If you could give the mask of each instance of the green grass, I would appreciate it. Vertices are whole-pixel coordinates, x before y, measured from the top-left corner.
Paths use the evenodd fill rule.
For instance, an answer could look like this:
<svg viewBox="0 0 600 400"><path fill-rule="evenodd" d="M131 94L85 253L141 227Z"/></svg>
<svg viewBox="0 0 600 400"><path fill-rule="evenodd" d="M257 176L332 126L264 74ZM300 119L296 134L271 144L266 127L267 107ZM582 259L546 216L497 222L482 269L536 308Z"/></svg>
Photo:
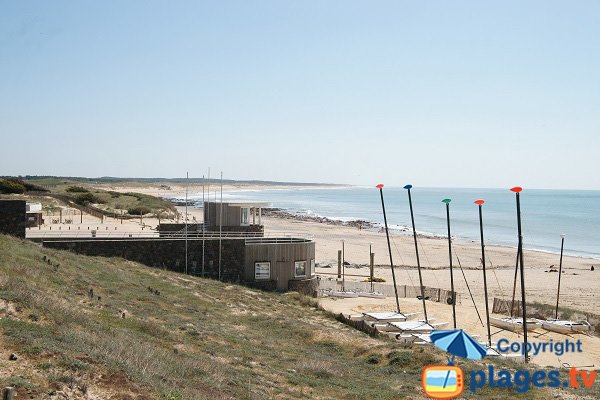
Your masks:
<svg viewBox="0 0 600 400"><path fill-rule="evenodd" d="M314 300L295 294L266 293L242 287L150 268L120 259L89 257L42 248L31 243L0 235L0 297L17 305L21 311L0 320L0 328L11 346L32 360L32 369L45 378L35 382L34 390L46 393L56 389L56 385L66 385L82 392L108 383L98 382L98 375L123 376L125 387L154 399L268 399L272 398L375 399L423 398L420 387L421 370L427 364L446 364L445 355L431 347L410 348L392 341L372 338L339 322L330 314L317 308ZM492 399L517 397L513 391L488 388L474 395L465 391L465 398ZM551 396L548 390L534 389L523 398L545 398ZM465 369L486 367L483 363L460 363ZM56 270L43 261L44 256L61 265ZM89 288L94 289L95 299L88 298ZM160 291L160 296L150 292L148 286ZM518 368L513 363L505 363L506 368Z"/></svg>
<svg viewBox="0 0 600 400"><path fill-rule="evenodd" d="M50 178L44 179L27 181L48 188L51 194L62 196L78 204L94 208L98 211L110 216L119 215L139 215L141 210L143 215L147 214L160 215L162 219L176 217L177 212L174 206L170 201L150 195L130 192L124 193L99 189L92 183L68 180L58 180ZM22 195L0 195L1 198L21 199L39 201L43 204L45 210L57 210L59 201L42 194L28 194Z"/></svg>

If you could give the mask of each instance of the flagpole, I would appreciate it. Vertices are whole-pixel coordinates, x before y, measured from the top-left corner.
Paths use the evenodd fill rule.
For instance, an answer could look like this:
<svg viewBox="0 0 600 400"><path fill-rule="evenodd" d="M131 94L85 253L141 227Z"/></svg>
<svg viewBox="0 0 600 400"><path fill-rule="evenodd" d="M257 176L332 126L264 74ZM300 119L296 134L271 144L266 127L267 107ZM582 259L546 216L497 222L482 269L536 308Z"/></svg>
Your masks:
<svg viewBox="0 0 600 400"><path fill-rule="evenodd" d="M219 282L221 279L221 275L222 253L222 227L223 209L222 211L223 203L223 174L221 170L220 181L220 196L219 219L219 256L218 260L219 276ZM215 195L216 197L216 192Z"/></svg>
<svg viewBox="0 0 600 400"><path fill-rule="evenodd" d="M388 227L386 214L383 193L383 189L384 185L379 183L376 187L379 189L384 219L385 230L389 255L391 269L394 289L397 308L397 312L400 313L400 309L397 289L395 273L392 254L390 241Z"/></svg>
<svg viewBox="0 0 600 400"><path fill-rule="evenodd" d="M488 344L491 348L491 336L490 317L488 300L487 279L486 274L485 249L483 229L482 206L486 201L480 199L473 202L478 205L479 215L480 233L481 247L482 259L484 287L485 304L488 340Z"/></svg>
<svg viewBox="0 0 600 400"><path fill-rule="evenodd" d="M202 271L202 277L204 277L205 263L205 235L206 219L206 215L205 192L205 177L203 174L202 181L202 200L203 212L202 235L202 267L201 265Z"/></svg>
<svg viewBox="0 0 600 400"><path fill-rule="evenodd" d="M426 305L425 295L419 256L418 248L417 235L415 225L411 194L412 185L409 184L404 186L408 193L410 211L412 226L414 241L416 257L419 278L421 295L422 304L425 318L425 322L428 323L428 319Z"/></svg>
<svg viewBox="0 0 600 400"><path fill-rule="evenodd" d="M450 273L450 278L452 298L453 326L455 330L457 328L456 319L456 312L455 307L456 303L454 283L453 272L453 268L452 245L451 237L450 214L450 205L451 199L447 198L442 200L446 207L447 224L448 240L449 261Z"/></svg>
<svg viewBox="0 0 600 400"><path fill-rule="evenodd" d="M514 187L510 190L515 193L516 197L517 216L518 238L518 249L520 261L520 272L521 288L523 328L523 334L524 342L523 340L524 349L525 363L529 362L529 358L527 346L528 346L528 332L527 323L526 300L524 269L523 244L522 227L521 220L520 197L521 187Z"/></svg>
<svg viewBox="0 0 600 400"><path fill-rule="evenodd" d="M190 173L186 172L186 181L185 202L185 273L187 276L188 272L188 223L187 225L188 217L188 186L189 174Z"/></svg>

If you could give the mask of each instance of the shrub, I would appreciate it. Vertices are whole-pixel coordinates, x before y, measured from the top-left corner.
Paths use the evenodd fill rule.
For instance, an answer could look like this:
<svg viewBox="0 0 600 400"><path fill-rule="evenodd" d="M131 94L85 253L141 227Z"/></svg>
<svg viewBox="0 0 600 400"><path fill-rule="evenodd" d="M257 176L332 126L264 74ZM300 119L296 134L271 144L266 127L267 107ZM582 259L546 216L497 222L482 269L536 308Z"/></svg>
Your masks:
<svg viewBox="0 0 600 400"><path fill-rule="evenodd" d="M410 352L393 352L388 355L389 359L389 364L392 365L397 365L403 367L409 366L412 362L412 356Z"/></svg>
<svg viewBox="0 0 600 400"><path fill-rule="evenodd" d="M23 184L7 179L3 179L5 180L0 180L0 193L10 194L12 193L21 194L25 192L26 190L25 186Z"/></svg>
<svg viewBox="0 0 600 400"><path fill-rule="evenodd" d="M150 207L138 206L137 207L133 207L128 209L128 214L133 215L142 215L149 214L151 211Z"/></svg>
<svg viewBox="0 0 600 400"><path fill-rule="evenodd" d="M92 193L86 192L88 193L83 193L76 196L74 200L76 204L83 205L87 205L91 203L95 203L97 199Z"/></svg>
<svg viewBox="0 0 600 400"><path fill-rule="evenodd" d="M367 363L370 364L379 364L381 360L379 355L375 354L371 355L367 358Z"/></svg>
<svg viewBox="0 0 600 400"><path fill-rule="evenodd" d="M66 191L72 193L86 193L90 191L85 188L80 186L71 186L67 188Z"/></svg>

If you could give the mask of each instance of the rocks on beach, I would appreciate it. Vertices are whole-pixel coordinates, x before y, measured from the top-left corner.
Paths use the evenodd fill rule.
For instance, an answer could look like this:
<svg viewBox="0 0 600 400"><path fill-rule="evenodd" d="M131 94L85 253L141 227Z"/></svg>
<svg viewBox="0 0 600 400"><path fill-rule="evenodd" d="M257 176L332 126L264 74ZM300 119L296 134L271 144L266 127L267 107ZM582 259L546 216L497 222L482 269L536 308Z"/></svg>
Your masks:
<svg viewBox="0 0 600 400"><path fill-rule="evenodd" d="M278 208L263 208L263 215L284 219L322 223L330 225L341 226L355 227L358 229L371 229L377 227L372 223L365 220L358 220L344 221L332 219L325 217L308 215L292 213Z"/></svg>

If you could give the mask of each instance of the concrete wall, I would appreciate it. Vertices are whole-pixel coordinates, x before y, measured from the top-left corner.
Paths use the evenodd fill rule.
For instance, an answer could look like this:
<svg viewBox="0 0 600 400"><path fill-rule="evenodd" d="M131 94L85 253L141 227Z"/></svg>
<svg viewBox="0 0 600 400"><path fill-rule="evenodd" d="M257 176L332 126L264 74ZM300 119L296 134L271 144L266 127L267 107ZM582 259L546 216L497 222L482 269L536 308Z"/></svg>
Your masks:
<svg viewBox="0 0 600 400"><path fill-rule="evenodd" d="M0 200L0 233L11 235L21 238L25 238L26 224L26 201L22 200Z"/></svg>

